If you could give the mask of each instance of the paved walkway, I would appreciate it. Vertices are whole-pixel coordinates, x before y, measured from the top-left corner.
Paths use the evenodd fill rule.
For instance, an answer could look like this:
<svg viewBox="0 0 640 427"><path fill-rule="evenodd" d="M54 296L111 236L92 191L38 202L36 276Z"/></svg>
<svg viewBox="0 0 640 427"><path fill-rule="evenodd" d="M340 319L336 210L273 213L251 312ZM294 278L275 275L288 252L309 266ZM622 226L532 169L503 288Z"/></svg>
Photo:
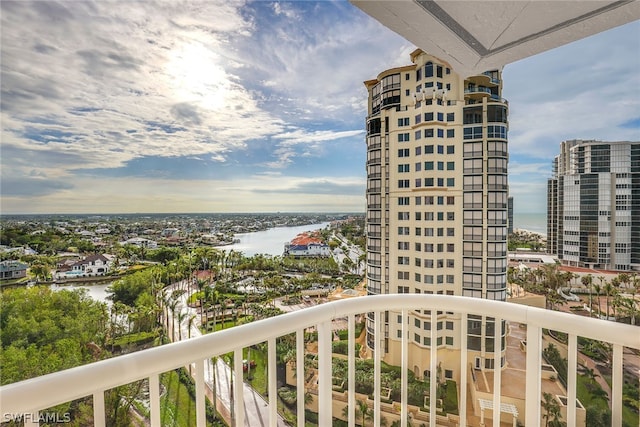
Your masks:
<svg viewBox="0 0 640 427"><path fill-rule="evenodd" d="M231 378L232 372L230 367L219 357L215 366L209 358L205 362L205 382L207 386L206 394L213 402L213 378L215 372L216 384L216 404L218 411L229 425L235 426L235 422L231 416ZM243 387L245 422L245 427L267 427L269 423L269 411L268 402L245 381ZM175 313L186 313L180 327L183 340L201 336L199 310L187 306L187 299L191 291L183 294ZM286 427L290 425L278 414L277 427ZM191 325L191 330L189 335L189 318L193 315L197 316ZM168 288L172 290L180 288L181 284L177 283Z"/></svg>

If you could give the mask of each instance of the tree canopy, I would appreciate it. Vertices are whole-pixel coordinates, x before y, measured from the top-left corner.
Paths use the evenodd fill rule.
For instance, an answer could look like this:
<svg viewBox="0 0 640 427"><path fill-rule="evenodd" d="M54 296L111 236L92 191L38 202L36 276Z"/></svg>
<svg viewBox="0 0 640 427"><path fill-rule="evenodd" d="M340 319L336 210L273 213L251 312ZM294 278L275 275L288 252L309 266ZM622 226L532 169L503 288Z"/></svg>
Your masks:
<svg viewBox="0 0 640 427"><path fill-rule="evenodd" d="M0 314L0 328L2 332L0 339L0 358L2 362L2 374L0 380L2 385L65 369L93 361L93 353L87 344L92 343L102 347L105 339L104 333L108 317L105 304L91 299L85 290L67 290L53 291L46 287L7 289L0 294L1 309Z"/></svg>

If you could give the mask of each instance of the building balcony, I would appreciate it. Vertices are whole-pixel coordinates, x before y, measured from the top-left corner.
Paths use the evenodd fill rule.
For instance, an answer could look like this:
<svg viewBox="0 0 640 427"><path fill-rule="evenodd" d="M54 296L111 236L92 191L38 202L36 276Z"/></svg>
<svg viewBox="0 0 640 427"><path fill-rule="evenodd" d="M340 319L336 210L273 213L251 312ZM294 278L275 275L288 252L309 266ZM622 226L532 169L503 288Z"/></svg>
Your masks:
<svg viewBox="0 0 640 427"><path fill-rule="evenodd" d="M105 426L105 390L148 378L150 426L160 426L161 408L159 374L184 366L190 366L195 378L196 426L206 426L205 402L211 358L228 353L233 353L234 366L228 375L238 379L243 379L243 349L262 342L267 342L268 392L268 405L263 409L269 426L284 425L277 408L277 360L276 339L285 335L295 334L295 366L304 366L305 350L305 328L313 328L318 331L317 369L313 389L305 388L305 375L296 375L298 426L305 426L305 391L311 391L320 426L332 426L332 417L342 417L342 408L349 406L347 421L350 426L356 426L355 347L355 317L367 312L367 329L371 334L372 345L381 342L384 332L384 311L395 311L406 320L410 310L431 310L431 324L437 324L437 308L445 307L461 317L461 325L466 325L468 315L490 316L497 323L504 321L519 325L526 343L520 350L522 367L521 383L513 384L507 369L483 372L470 369L474 361L468 356L466 339L461 339L460 366L459 390L468 390L475 375L482 373L490 389L474 402L468 401L470 394L459 393L459 425L464 426L475 416L471 404L480 411L482 422L499 427L501 414L527 426L540 426L544 414L540 404L544 380L542 353L544 328L567 333L567 393L560 396L567 402L565 420L570 427L577 424L576 378L578 374L578 337L586 337L611 344L611 425L622 425L623 347L640 350L638 327L515 304L481 299L438 295L394 294L353 298L319 305L187 340L128 354L0 387L0 399L4 414L37 414L44 409L83 397L92 397L94 426ZM406 427L408 416L419 417L432 426L441 425L435 397L419 412L408 404L409 338L409 324L403 319L400 400L394 404L392 416ZM342 319L348 330L348 356L347 388L341 395L332 391L332 344L335 319ZM382 416L389 417L389 405L381 401L381 351L375 351L373 357L374 394L370 401L373 411L373 424L380 425ZM250 425L244 410L250 410L245 401L244 381L237 380L232 383L234 400L231 408L236 426ZM520 412L502 393L515 386L524 393ZM437 373L440 360L437 348L425 349L430 352L430 372ZM430 381L429 396L437 396L437 381ZM494 366L501 366L501 351L492 356ZM494 342L500 342L501 328L494 328ZM436 342L438 332L433 327L430 332L431 342ZM33 416L26 425L38 425L37 416Z"/></svg>
<svg viewBox="0 0 640 427"><path fill-rule="evenodd" d="M490 89L486 87L478 86L470 86L466 88L465 87L464 94L467 95L478 95L489 96L492 94Z"/></svg>

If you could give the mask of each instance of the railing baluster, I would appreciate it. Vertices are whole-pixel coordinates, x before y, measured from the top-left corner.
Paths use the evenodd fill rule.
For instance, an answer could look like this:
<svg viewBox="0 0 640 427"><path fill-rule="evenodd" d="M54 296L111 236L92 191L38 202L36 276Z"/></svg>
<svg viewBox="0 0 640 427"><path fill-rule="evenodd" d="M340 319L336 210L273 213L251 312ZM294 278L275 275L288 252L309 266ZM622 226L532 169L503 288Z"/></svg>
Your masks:
<svg viewBox="0 0 640 427"><path fill-rule="evenodd" d="M349 427L353 427L355 424L355 408L356 404L355 397L355 341L355 315L352 314L348 316L348 343L349 347L348 354L348 423Z"/></svg>
<svg viewBox="0 0 640 427"><path fill-rule="evenodd" d="M460 422L459 427L466 427L467 397L467 374L468 366L467 343L467 336L468 330L467 317L467 313L461 313L461 318L460 323L461 327L460 340L461 354L460 365L460 395L459 406Z"/></svg>
<svg viewBox="0 0 640 427"><path fill-rule="evenodd" d="M380 405L381 383L381 368L382 346L384 342L384 332L382 331L381 312L377 311L374 314L375 344L374 357L374 427L380 427Z"/></svg>
<svg viewBox="0 0 640 427"><path fill-rule="evenodd" d="M318 367L319 371L318 378L318 418L320 426L328 426L332 425L332 359L331 320L318 324Z"/></svg>
<svg viewBox="0 0 640 427"><path fill-rule="evenodd" d="M160 414L160 385L159 374L154 374L149 377L149 388L150 410L150 419L151 427L160 427L161 423Z"/></svg>
<svg viewBox="0 0 640 427"><path fill-rule="evenodd" d="M501 411L501 372L502 338L502 322L500 318L496 317L494 319L494 365L494 377L493 386L494 390L493 395L493 427L500 427Z"/></svg>
<svg viewBox="0 0 640 427"><path fill-rule="evenodd" d="M243 349L239 348L234 351L234 366L232 375L233 379L233 390L232 390L235 427L245 427L244 397L243 374Z"/></svg>
<svg viewBox="0 0 640 427"><path fill-rule="evenodd" d="M200 427L206 427L206 411L205 398L206 400L205 391L205 368L204 359L200 359L195 362L195 390L196 394L195 398L196 402L196 424Z"/></svg>
<svg viewBox="0 0 640 427"><path fill-rule="evenodd" d="M94 427L106 427L105 399L104 401L104 390L99 390L101 391L96 391L93 395L93 400L94 422Z"/></svg>
<svg viewBox="0 0 640 427"><path fill-rule="evenodd" d="M577 365L577 336L574 334L568 334L568 342L567 391L567 425L570 426L576 425L576 402L577 392L576 387Z"/></svg>
<svg viewBox="0 0 640 427"><path fill-rule="evenodd" d="M407 371L408 365L408 324L407 326L408 318L408 311L404 308L401 312L402 327L401 328L402 333L401 348L401 368L402 366L401 375L401 409L400 413L401 419L401 427L407 427L408 409L408 375Z"/></svg>
<svg viewBox="0 0 640 427"><path fill-rule="evenodd" d="M527 324L526 359L525 407L526 415L526 420L525 425L530 426L539 426L541 419L540 401L541 391L541 328L533 324Z"/></svg>
<svg viewBox="0 0 640 427"><path fill-rule="evenodd" d="M434 306L431 306L431 313L430 320L431 324L430 335L430 391L429 395L430 403L429 407L430 413L429 412L430 426L436 426L436 416L437 382L437 311Z"/></svg>
<svg viewBox="0 0 640 427"><path fill-rule="evenodd" d="M332 425L332 368L331 351L333 318L346 315L349 325L349 387L350 423L355 426L356 410L354 337L356 313L362 310L362 299L320 305L306 312L289 314L205 336L135 353L0 387L0 399L6 413L25 413L34 408L47 408L85 396L93 395L95 426L105 426L104 391L145 378L149 379L151 423L153 427L160 425L160 373L194 360L210 358L212 350L219 354L234 353L234 367L232 377L232 418L236 426L244 427L246 418L243 375L243 348L272 336L282 336L312 324L318 325L319 339L319 391L320 425ZM467 414L470 359L467 353L468 313L490 318L497 313L511 321L527 325L525 410L520 418L528 426L540 425L542 410L540 405L542 329L561 324L569 336L567 403L567 421L572 424L582 417L583 410L575 409L579 358L577 351L578 335L612 344L612 425L621 424L622 418L623 354L625 347L640 349L640 338L632 326L527 307L510 304L499 306L495 302L458 297L415 295L389 295L369 298L366 309L373 318L376 345L374 353L374 423L380 424L384 415L381 402L381 361L385 352L384 321L385 309L402 314L402 338L401 342L402 388L400 401L401 425L406 425L408 387L404 376L407 370L409 341L407 315L414 309L431 309L430 351L426 356L432 358L426 367L431 373L429 419L431 425L436 425L438 354L438 308L448 304L460 311L460 425L465 427ZM297 382L299 397L300 426L304 425L304 329L300 329L297 338L299 377ZM498 354L493 354L494 372L501 376L502 322L496 318L493 336ZM273 357L275 338L269 341L269 381L270 403L275 399ZM202 368L201 362L197 368L196 389L201 394ZM502 379L498 375L494 379L494 393L499 393ZM201 405L197 410L198 424L203 425ZM26 425L39 425L35 414ZM493 398L497 409L500 405L501 394ZM270 424L275 424L275 417L270 413ZM198 395L198 406L204 400ZM499 419L499 413L494 418L494 425Z"/></svg>
<svg viewBox="0 0 640 427"><path fill-rule="evenodd" d="M305 425L305 369L304 329L296 331L296 374L297 408L297 427L304 427Z"/></svg>
<svg viewBox="0 0 640 427"><path fill-rule="evenodd" d="M277 378L276 357L277 355L276 338L269 338L268 343L268 369L269 413L269 427L277 427L277 401L278 397L277 392Z"/></svg>
<svg viewBox="0 0 640 427"><path fill-rule="evenodd" d="M613 344L612 384L612 408L612 426L618 426L622 425L622 395L623 373L623 346L617 344Z"/></svg>

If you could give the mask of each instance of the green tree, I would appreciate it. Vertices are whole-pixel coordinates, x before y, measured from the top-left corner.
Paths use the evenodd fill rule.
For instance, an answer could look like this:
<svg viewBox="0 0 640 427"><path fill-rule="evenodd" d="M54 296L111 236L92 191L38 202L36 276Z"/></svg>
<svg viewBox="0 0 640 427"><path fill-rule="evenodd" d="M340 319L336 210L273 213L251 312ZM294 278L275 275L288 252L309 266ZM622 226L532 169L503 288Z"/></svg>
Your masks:
<svg viewBox="0 0 640 427"><path fill-rule="evenodd" d="M92 300L85 291L75 290L71 291L65 290L53 291L46 287L7 289L0 294L0 328L3 332L0 336L0 360L2 360L2 375L0 379L2 385L11 383L69 368L94 361L96 357L102 357L100 351L94 354L93 348L103 349L106 337L105 331L108 320L106 305Z"/></svg>
<svg viewBox="0 0 640 427"><path fill-rule="evenodd" d="M355 413L357 421L359 419L362 421L358 421L360 426L365 426L367 420L373 420L373 413L374 415L373 409L369 407L366 401L362 400L357 400L356 403ZM343 408L342 415L348 419L349 413L349 409L348 405Z"/></svg>
<svg viewBox="0 0 640 427"><path fill-rule="evenodd" d="M30 268L31 273L35 276L36 281L40 281L40 280L44 281L48 280L51 276L51 273L49 268L46 264L42 263L33 264Z"/></svg>
<svg viewBox="0 0 640 427"><path fill-rule="evenodd" d="M554 426L552 427L560 426L561 414L560 409L560 405L556 398L552 394L547 392L543 392L543 399L541 402L542 409L545 411L543 418L545 421L545 427Z"/></svg>

